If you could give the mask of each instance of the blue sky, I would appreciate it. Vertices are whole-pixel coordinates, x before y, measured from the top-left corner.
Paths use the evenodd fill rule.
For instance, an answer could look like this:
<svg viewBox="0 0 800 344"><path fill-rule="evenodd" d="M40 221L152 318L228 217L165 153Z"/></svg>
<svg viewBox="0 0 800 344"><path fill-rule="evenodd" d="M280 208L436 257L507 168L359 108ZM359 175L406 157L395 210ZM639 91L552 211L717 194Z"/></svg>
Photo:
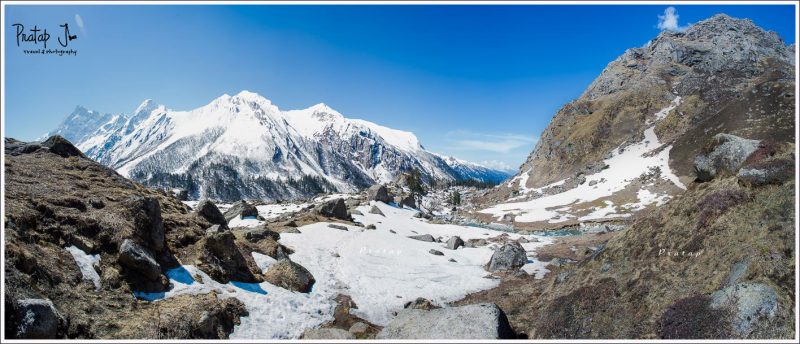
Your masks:
<svg viewBox="0 0 800 344"><path fill-rule="evenodd" d="M350 118L361 118L394 128L413 131L430 151L516 169L532 150L537 138L559 108L579 95L604 67L626 49L641 46L659 33L658 21L668 5L544 6L308 6L73 6L6 6L5 10L5 136L31 140L52 129L79 104L106 113L132 112L147 97L178 111L202 106L224 93L233 94L246 89L265 96L282 109L299 109L323 102ZM794 6L783 5L675 5L679 25L691 24L720 12L753 20L757 25L776 32L789 44L795 41ZM47 48L59 47L55 40L63 22L69 22L71 33L80 36L68 46L79 51L76 56L26 56L16 44L14 23L47 28L52 37Z"/></svg>

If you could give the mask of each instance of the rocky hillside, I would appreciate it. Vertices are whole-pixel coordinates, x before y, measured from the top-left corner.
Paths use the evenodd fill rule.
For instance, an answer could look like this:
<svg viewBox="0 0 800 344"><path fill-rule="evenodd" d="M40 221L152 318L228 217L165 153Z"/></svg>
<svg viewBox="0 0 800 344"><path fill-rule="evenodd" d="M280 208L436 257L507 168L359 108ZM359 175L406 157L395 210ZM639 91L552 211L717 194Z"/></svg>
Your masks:
<svg viewBox="0 0 800 344"><path fill-rule="evenodd" d="M492 300L505 310L512 326L532 338L571 339L579 338L722 339L789 339L795 337L795 291L796 159L794 143L762 144L742 161L724 143L710 148L696 160L698 169L708 171L707 166L716 166L715 173L708 174L704 180L690 183L686 192L651 212L640 212L629 227L615 235L599 234L586 246L574 239L538 251L538 259L550 259L552 271L541 282L525 277L505 280L500 287L471 295L457 304L468 304Z"/></svg>
<svg viewBox="0 0 800 344"><path fill-rule="evenodd" d="M481 201L488 206L508 202L508 207L487 212L496 220L537 223L542 227L556 227L583 220L627 217L632 210L642 209L651 204L659 205L683 190L683 186L694 179L693 158L720 133L732 134L748 139L793 142L795 129L794 114L794 46L787 46L775 33L762 30L751 21L720 14L690 26L685 32L663 32L642 47L630 49L608 65L579 98L561 108L543 133L534 150L511 181L500 186ZM558 195L580 187L586 188L577 194L592 193L594 189L608 190L593 197L567 196L546 204L552 209L568 206L569 212L547 212L542 209L528 209L519 203L552 195ZM636 150L637 155L625 156L630 149ZM542 215L524 216L539 210Z"/></svg>
<svg viewBox="0 0 800 344"><path fill-rule="evenodd" d="M322 103L303 110L281 111L267 99L255 93L244 91L233 96L225 95L200 108L189 111L174 111L147 99L131 114L106 115L79 107L53 132L73 142L89 157L115 169L123 175L149 186L185 189L191 199L209 198L229 202L245 199L278 200L308 198L316 194L334 191L353 192L377 183L391 181L403 172L419 170L426 181L455 181L472 180L496 184L508 177L508 173L428 152L413 133L388 128L367 121L348 118Z"/></svg>
<svg viewBox="0 0 800 344"><path fill-rule="evenodd" d="M43 142L25 143L10 139L5 140L5 211L4 215L5 255L5 334L10 338L225 338L248 312L238 299L218 297L215 293L187 295L153 303L133 298L134 293L163 293L172 287L165 271L180 265L179 261L192 261L222 281L229 278L245 281L259 281L264 278L253 261L251 251L276 257L279 246L272 238L249 244L230 233L207 233L206 228L214 228L205 216L194 212L175 198L128 180L106 167L87 158L75 147L61 137L55 136Z"/></svg>

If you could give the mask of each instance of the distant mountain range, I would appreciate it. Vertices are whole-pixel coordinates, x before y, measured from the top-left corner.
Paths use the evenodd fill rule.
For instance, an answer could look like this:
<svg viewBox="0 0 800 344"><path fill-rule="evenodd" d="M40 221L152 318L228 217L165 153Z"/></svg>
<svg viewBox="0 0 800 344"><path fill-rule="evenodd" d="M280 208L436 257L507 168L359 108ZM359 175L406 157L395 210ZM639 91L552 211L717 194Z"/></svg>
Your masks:
<svg viewBox="0 0 800 344"><path fill-rule="evenodd" d="M150 186L187 189L191 198L209 198L227 201L242 199L291 199L307 197L319 192L333 191L350 192L375 184L389 182L404 172L418 168L426 181L446 182L470 180L497 184L509 177L508 173L450 157L443 156L427 151L413 133L392 129L367 121L347 118L323 103L301 110L282 111L267 99L255 93L243 91L232 96L226 94L199 108L189 111L174 111L147 99L131 114L103 114L78 106L51 135L58 134L71 141L89 157L116 170L126 176Z"/></svg>

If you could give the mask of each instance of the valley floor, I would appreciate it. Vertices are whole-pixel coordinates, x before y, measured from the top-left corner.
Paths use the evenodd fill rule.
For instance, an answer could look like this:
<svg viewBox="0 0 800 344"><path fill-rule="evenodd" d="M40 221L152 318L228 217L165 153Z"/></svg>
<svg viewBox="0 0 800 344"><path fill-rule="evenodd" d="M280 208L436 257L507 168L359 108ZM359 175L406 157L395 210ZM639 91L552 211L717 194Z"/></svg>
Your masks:
<svg viewBox="0 0 800 344"><path fill-rule="evenodd" d="M495 249L502 245L499 239L516 240L525 236L522 245L528 253L528 262L521 270L535 278L541 278L548 272L546 264L536 259L535 250L553 242L553 237L509 233L476 227L447 224L435 224L415 216L419 211L373 201L368 205L360 205L353 214L354 221L364 226L344 225L340 229L329 227L330 223L320 222L298 227L299 233L282 233L280 242L293 250L292 260L308 269L317 281L310 293L293 292L267 283L218 283L192 265L185 265L169 271L168 275L174 287L166 293L147 294L139 293L137 297L148 300L157 300L184 294L202 294L214 291L223 296L236 298L244 303L249 313L233 331L230 338L298 338L306 330L332 320L339 295L348 295L357 307L350 313L379 326L386 325L406 303L421 297L442 305L462 299L468 294L497 287L501 280L484 269ZM301 209L305 205L285 204L257 206L265 219ZM463 247L450 251L444 242L456 235L466 241L473 239L487 239L490 244L480 247ZM261 226L263 222L254 218L231 220L230 227ZM276 259L253 252L256 263L265 271ZM440 242L427 242L408 237L428 234ZM372 206L377 207L383 215L370 212ZM440 251L444 255L433 255L430 250Z"/></svg>

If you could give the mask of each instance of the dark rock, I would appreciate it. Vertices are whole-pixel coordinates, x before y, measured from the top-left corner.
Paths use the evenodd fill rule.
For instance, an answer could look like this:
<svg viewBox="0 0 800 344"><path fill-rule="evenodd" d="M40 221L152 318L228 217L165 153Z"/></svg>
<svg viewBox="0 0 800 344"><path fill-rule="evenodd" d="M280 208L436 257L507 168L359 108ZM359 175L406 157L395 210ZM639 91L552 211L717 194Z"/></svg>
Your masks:
<svg viewBox="0 0 800 344"><path fill-rule="evenodd" d="M351 216L348 212L347 207L343 199L339 198L337 199L328 201L316 207L315 210L319 215L327 217L350 221L352 220Z"/></svg>
<svg viewBox="0 0 800 344"><path fill-rule="evenodd" d="M232 205L224 214L226 221L229 222L237 217L244 218L252 217L254 218L258 216L258 211L256 207L243 200Z"/></svg>
<svg viewBox="0 0 800 344"><path fill-rule="evenodd" d="M407 195L400 197L402 196L395 197L395 202L402 207L417 209L417 203L415 197L412 195Z"/></svg>
<svg viewBox="0 0 800 344"><path fill-rule="evenodd" d="M346 226L335 224L328 224L328 227L331 228L347 231L348 231L348 228Z"/></svg>
<svg viewBox="0 0 800 344"><path fill-rule="evenodd" d="M21 299L16 302L14 306L13 318L11 322L15 325L14 328L6 328L6 331L13 331L14 338L21 339L52 339L57 337L59 333L59 329L64 323L64 319L49 299ZM10 314L6 312L6 317Z"/></svg>
<svg viewBox="0 0 800 344"><path fill-rule="evenodd" d="M245 231L244 234L245 239L252 242L256 242L268 238L277 241L280 239L280 234L265 227L250 229Z"/></svg>
<svg viewBox="0 0 800 344"><path fill-rule="evenodd" d="M302 266L287 259L282 259L270 266L264 274L265 280L272 284L289 290L306 293L310 292L315 282L314 278L309 271Z"/></svg>
<svg viewBox="0 0 800 344"><path fill-rule="evenodd" d="M211 223L226 226L228 221L216 205L212 202L208 200L203 200L199 202L194 210L194 212Z"/></svg>
<svg viewBox="0 0 800 344"><path fill-rule="evenodd" d="M440 256L445 256L443 255L445 254L440 251L434 249L430 249L429 252L430 254Z"/></svg>
<svg viewBox="0 0 800 344"><path fill-rule="evenodd" d="M148 248L152 249L155 253L159 253L164 250L166 244L165 231L162 217L160 204L157 198L149 197L134 196L126 200L124 205L128 213L134 224L136 236L142 239L142 242L146 243Z"/></svg>
<svg viewBox="0 0 800 344"><path fill-rule="evenodd" d="M436 242L435 238L431 235L429 234L426 234L422 235L408 236L408 238L428 242Z"/></svg>
<svg viewBox="0 0 800 344"><path fill-rule="evenodd" d="M367 202L372 200L382 202L387 204L393 202L393 197L388 190L384 185L375 185L367 189L366 194L367 192Z"/></svg>
<svg viewBox="0 0 800 344"><path fill-rule="evenodd" d="M447 242L447 248L452 250L456 250L460 247L465 245L464 241L459 237L457 236L452 236Z"/></svg>
<svg viewBox="0 0 800 344"><path fill-rule="evenodd" d="M75 156L76 157L87 158L82 152L66 139L58 135L55 135L50 137L46 140L41 143L41 147L47 148L51 152L58 155L66 158Z"/></svg>
<svg viewBox="0 0 800 344"><path fill-rule="evenodd" d="M505 244L494 252L488 265L488 269L490 272L514 270L526 264L527 262L527 257L524 249L518 242L510 242Z"/></svg>
<svg viewBox="0 0 800 344"><path fill-rule="evenodd" d="M215 233L207 233L204 239L200 243L200 249L202 249L199 268L208 274L215 280L221 283L226 283L230 281L255 282L260 282L254 275L244 256L236 244L235 237L231 231L224 231Z"/></svg>
<svg viewBox="0 0 800 344"><path fill-rule="evenodd" d="M371 230L377 229L375 228L377 227L373 224L370 224L368 225L364 228Z"/></svg>
<svg viewBox="0 0 800 344"><path fill-rule="evenodd" d="M118 261L120 265L137 272L146 278L152 281L158 279L161 275L161 268L154 258L151 252L147 248L143 247L130 239L125 239L120 247L119 252Z"/></svg>

